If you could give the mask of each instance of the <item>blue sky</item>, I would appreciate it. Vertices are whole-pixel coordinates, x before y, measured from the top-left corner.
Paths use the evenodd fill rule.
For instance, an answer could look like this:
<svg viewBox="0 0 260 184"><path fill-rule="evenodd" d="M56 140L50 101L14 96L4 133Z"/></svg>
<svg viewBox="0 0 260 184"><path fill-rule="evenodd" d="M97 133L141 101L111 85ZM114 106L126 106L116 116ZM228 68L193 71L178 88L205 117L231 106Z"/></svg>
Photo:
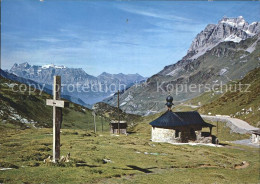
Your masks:
<svg viewBox="0 0 260 184"><path fill-rule="evenodd" d="M95 76L105 71L109 73L138 73L144 76L150 76L162 70L164 66L175 63L185 55L192 41L197 34L204 29L207 24L212 23L216 24L223 16L232 17L236 17L242 15L249 23L260 20L260 2L241 1L217 2L198 1L194 2L168 1L96 1L78 0L74 1L70 0L2 0L2 28L1 32L2 36L1 45L2 52L1 63L3 69L9 69L15 63L27 62L35 65L54 64L77 68L83 68L87 73Z"/></svg>

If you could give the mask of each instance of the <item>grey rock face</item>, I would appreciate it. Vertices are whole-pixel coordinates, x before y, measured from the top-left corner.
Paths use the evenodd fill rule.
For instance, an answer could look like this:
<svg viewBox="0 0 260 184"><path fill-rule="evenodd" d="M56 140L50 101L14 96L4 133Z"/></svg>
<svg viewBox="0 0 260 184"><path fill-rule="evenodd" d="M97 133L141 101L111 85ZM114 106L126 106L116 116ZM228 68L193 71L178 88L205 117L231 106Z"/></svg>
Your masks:
<svg viewBox="0 0 260 184"><path fill-rule="evenodd" d="M211 24L207 25L205 29L199 33L193 41L187 53L191 55L189 58L191 59L195 59L202 55L207 51L211 49L217 45L221 42L230 41L237 42L237 43L241 41L251 37L259 33L260 31L260 23L258 22L254 22L250 24L244 20L245 19L241 16L237 17L239 18L224 18L219 21L218 24Z"/></svg>

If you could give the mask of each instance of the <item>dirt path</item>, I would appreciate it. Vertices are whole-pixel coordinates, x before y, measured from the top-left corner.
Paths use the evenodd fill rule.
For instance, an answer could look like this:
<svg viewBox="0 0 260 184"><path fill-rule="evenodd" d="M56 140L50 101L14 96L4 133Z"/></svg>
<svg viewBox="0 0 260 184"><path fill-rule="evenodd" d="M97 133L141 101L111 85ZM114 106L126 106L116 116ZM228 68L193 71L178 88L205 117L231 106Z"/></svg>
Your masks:
<svg viewBox="0 0 260 184"><path fill-rule="evenodd" d="M256 144L252 143L250 139L243 139L243 140L229 141L232 143L243 145L249 146L252 147L260 148L260 145L258 144Z"/></svg>
<svg viewBox="0 0 260 184"><path fill-rule="evenodd" d="M243 134L250 133L251 130L257 130L259 129L255 127L250 125L246 122L242 120L236 118L232 118L227 116L215 116L201 115L203 119L213 121L218 121L226 123L226 124L233 132Z"/></svg>

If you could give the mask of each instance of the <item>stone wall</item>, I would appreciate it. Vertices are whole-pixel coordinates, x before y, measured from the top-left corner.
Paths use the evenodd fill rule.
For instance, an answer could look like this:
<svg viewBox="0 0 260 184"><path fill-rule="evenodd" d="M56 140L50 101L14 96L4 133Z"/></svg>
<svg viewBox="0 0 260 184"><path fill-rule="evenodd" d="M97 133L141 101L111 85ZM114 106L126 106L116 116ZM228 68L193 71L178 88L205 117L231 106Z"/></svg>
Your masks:
<svg viewBox="0 0 260 184"><path fill-rule="evenodd" d="M159 142L178 143L192 142L201 143L212 143L213 139L212 140L212 136L202 136L201 130L198 130L194 131L194 135L191 135L189 129L185 128L180 128L179 127L180 131L176 136L178 137L175 137L176 131L177 130L164 128L152 127L152 132L151 134L153 143L154 142Z"/></svg>
<svg viewBox="0 0 260 184"><path fill-rule="evenodd" d="M152 127L152 141L155 142L180 142L180 138L175 138L175 130L171 129L160 128L156 127Z"/></svg>

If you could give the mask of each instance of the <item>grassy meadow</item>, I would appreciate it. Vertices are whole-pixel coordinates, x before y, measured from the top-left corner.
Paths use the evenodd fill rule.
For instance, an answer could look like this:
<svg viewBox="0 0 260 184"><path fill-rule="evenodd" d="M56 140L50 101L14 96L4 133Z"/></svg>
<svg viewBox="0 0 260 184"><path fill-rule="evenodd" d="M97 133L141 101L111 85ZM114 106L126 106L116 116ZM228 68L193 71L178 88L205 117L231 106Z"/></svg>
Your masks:
<svg viewBox="0 0 260 184"><path fill-rule="evenodd" d="M61 155L65 155L70 151L72 160L68 163L63 163L56 165L43 163L43 160L52 154L52 129L48 128L18 130L14 129L6 129L0 133L0 167L5 168L14 168L9 170L0 170L0 183L170 183L259 183L259 149L243 146L229 144L224 141L229 140L230 131L225 127L219 125L219 132L221 143L227 144L223 147L196 146L182 145L173 145L166 143L155 143L150 141L150 127L148 124L149 120L155 118L151 116L145 119L131 130L132 134L126 135L114 136L109 134L108 131L95 134L89 130L69 129L62 129L61 138ZM235 167L245 161L250 164L247 168L236 169ZM234 139L244 138L239 135L235 135ZM103 159L112 160L106 164Z"/></svg>

